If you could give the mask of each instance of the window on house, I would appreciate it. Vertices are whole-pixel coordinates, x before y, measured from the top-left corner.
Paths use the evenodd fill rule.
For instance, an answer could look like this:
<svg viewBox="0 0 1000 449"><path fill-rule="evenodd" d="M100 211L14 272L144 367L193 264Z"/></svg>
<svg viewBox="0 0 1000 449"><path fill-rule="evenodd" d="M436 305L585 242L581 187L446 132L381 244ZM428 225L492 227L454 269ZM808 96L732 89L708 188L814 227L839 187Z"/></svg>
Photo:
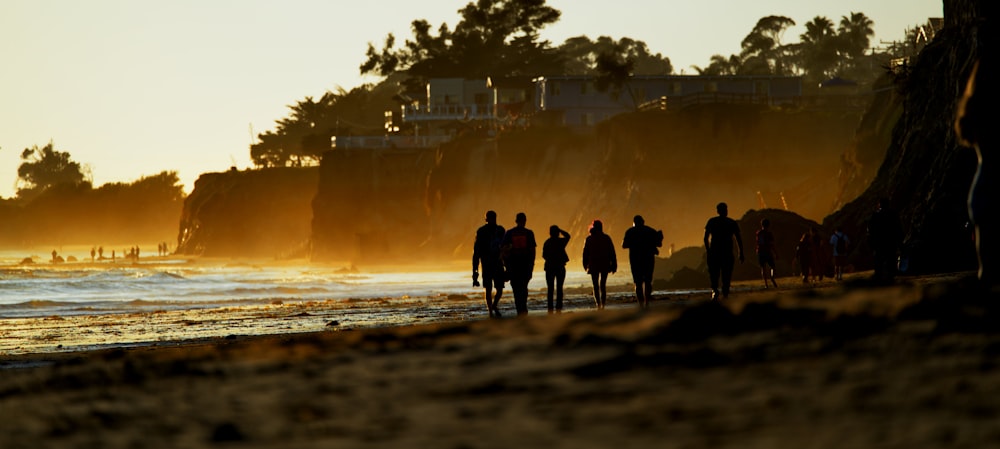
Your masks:
<svg viewBox="0 0 1000 449"><path fill-rule="evenodd" d="M704 85L704 91L706 92L713 93L718 92L718 83L713 81L709 81L711 82L706 82Z"/></svg>

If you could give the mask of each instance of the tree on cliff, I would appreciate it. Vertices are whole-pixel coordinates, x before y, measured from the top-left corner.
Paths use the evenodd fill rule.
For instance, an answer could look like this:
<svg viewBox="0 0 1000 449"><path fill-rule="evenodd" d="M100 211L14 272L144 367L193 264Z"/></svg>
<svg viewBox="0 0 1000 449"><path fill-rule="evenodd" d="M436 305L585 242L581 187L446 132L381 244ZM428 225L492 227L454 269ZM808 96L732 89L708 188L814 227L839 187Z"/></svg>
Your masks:
<svg viewBox="0 0 1000 449"><path fill-rule="evenodd" d="M767 16L758 20L755 26L741 42L741 51L739 55L732 55L728 57L718 54L712 56L709 65L704 68L697 66L691 66L694 70L703 75L792 75L795 71L794 57L795 45L782 43L782 37L785 30L795 24L794 20L783 16Z"/></svg>
<svg viewBox="0 0 1000 449"><path fill-rule="evenodd" d="M377 49L370 42L366 54L366 60L360 67L361 74L374 74L385 76L402 71L411 77L406 90L419 92L427 79L452 77L481 78L492 76L538 75L562 72L562 62L548 41L539 40L539 31L544 27L557 21L561 13L545 4L545 0L479 0L459 10L461 19L452 31L447 24L442 24L434 35L428 22L422 19L413 21L411 25L413 36L400 48L395 48L396 38L390 33L386 38L382 49Z"/></svg>
<svg viewBox="0 0 1000 449"><path fill-rule="evenodd" d="M391 77L377 85L365 84L348 91L340 88L335 92L327 92L316 101L310 96L287 107L291 110L289 116L276 121L276 128L257 135L258 141L250 145L251 160L259 167L306 166L318 163L323 153L331 148L331 137L359 134L364 135L381 134L384 123L384 112L393 105L392 97L396 94L397 77Z"/></svg>
<svg viewBox="0 0 1000 449"><path fill-rule="evenodd" d="M50 187L61 184L78 184L88 181L80 164L72 160L69 153L55 150L53 142L51 141L46 145L40 148L36 145L23 150L21 157L22 162L18 169L18 179L17 198L24 200L30 200Z"/></svg>
<svg viewBox="0 0 1000 449"><path fill-rule="evenodd" d="M607 36L601 36L593 41L586 36L568 38L558 49L565 62L564 73L568 75L597 75L600 71L598 60L601 55L608 55L627 62L631 65L630 74L635 75L663 75L673 73L673 68L670 59L658 53L652 54L645 42L624 37L617 41Z"/></svg>
<svg viewBox="0 0 1000 449"><path fill-rule="evenodd" d="M785 29L795 25L795 21L785 16L767 16L758 20L754 28L742 41L740 58L743 62L740 74L756 74L791 75L792 69L789 59L790 47L783 44L781 40Z"/></svg>
<svg viewBox="0 0 1000 449"><path fill-rule="evenodd" d="M792 19L782 16L767 16L760 19L752 30L742 41L740 54L727 57L717 54L712 56L709 65L703 68L692 66L698 73L704 75L790 75L805 74L809 86L834 76L842 76L864 82L873 80L876 74L871 71L870 57L865 54L870 45L870 38L874 35L873 22L863 13L853 12L848 16L843 16L835 29L833 21L820 15L805 24L806 31L800 35L800 42L783 43L781 37L788 28L796 24Z"/></svg>
<svg viewBox="0 0 1000 449"><path fill-rule="evenodd" d="M801 43L799 53L801 66L808 80L812 81L812 85L832 76L837 67L839 58L838 50L839 44L833 22L826 17L818 16L805 24L806 30L800 37Z"/></svg>
<svg viewBox="0 0 1000 449"><path fill-rule="evenodd" d="M871 44L870 40L874 35L874 22L861 12L852 12L850 16L843 16L838 27L838 36L840 40L840 50L842 65L842 73L846 76L853 79L863 79L869 76L873 76L870 69L870 64L866 64L866 54Z"/></svg>
<svg viewBox="0 0 1000 449"><path fill-rule="evenodd" d="M819 16L806 24L806 32L801 35L801 43L798 48L800 65L807 79L807 84L814 84L834 76L839 76L861 81L869 81L877 75L872 72L869 60L872 56L865 56L870 46L870 39L874 35L873 22L865 14L852 12L850 16L843 16L835 31L832 20Z"/></svg>

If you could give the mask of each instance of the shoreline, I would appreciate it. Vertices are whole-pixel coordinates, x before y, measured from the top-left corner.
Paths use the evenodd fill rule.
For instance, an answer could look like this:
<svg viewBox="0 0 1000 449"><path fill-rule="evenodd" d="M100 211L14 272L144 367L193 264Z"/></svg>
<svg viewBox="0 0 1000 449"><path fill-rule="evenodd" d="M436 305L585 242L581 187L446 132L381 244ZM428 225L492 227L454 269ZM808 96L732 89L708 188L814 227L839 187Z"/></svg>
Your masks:
<svg viewBox="0 0 1000 449"><path fill-rule="evenodd" d="M551 315L535 313L526 318L468 320L341 331L178 340L163 345L3 357L21 366L0 371L0 418L12 431L0 433L0 447L10 447L207 448L229 443L245 447L610 447L655 447L790 448L794 447L994 447L1000 435L993 424L1000 415L1000 365L995 360L1000 344L1000 303L994 295L983 299L969 284L967 273L901 279L892 286L872 287L859 282L809 288L741 292L722 305L697 296L688 304L657 300L647 311L629 306Z"/></svg>
<svg viewBox="0 0 1000 449"><path fill-rule="evenodd" d="M334 333L438 324L458 324L489 320L480 298L469 295L460 297L452 296L427 299L418 298L406 307L429 309L435 303L466 310L462 315L452 316L455 310L448 308L439 317L427 312L410 321L393 321L391 317L376 321L347 322L343 317L357 307L384 308L398 312L411 297L391 298L288 301L277 300L266 304L226 306L175 310L161 310L82 315L57 315L0 319L0 369L20 366L15 359L59 359L65 354L97 352L109 350L182 346L188 343L200 344L246 338ZM759 281L738 281L733 283L733 293L726 307L740 307L747 302L770 301L789 295L801 296L841 295L863 283L870 273L863 272L849 275L845 282L826 280L819 283L802 284L794 277L779 278L781 288L762 288ZM683 308L709 301L709 290L654 291L653 309ZM566 288L566 314L597 312L588 287ZM608 286L610 311L635 308L632 285ZM528 319L546 315L546 291L542 288L530 293ZM915 277L896 286L950 281L969 276L969 272ZM505 320L517 319L508 290L501 304Z"/></svg>

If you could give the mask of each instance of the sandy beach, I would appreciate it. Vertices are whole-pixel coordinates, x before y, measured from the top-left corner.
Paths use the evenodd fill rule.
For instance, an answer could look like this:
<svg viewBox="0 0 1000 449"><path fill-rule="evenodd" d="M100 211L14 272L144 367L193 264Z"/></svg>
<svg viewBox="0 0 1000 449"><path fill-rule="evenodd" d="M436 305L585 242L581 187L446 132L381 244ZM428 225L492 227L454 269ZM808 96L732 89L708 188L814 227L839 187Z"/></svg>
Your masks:
<svg viewBox="0 0 1000 449"><path fill-rule="evenodd" d="M619 293L620 307L553 315L347 330L329 326L324 330L257 336L231 334L101 350L12 354L3 357L0 377L0 446L4 448L71 447L123 448L128 447L434 447L457 448L520 447L838 447L1000 447L1000 382L997 302L959 274L903 279L891 287L872 287L861 281L815 287L743 291L721 305L699 297L655 302L647 312L624 304L628 297ZM269 312L241 312L216 310L214 319L253 322ZM137 318L111 320L91 332L129 332ZM321 303L308 303L298 313L322 316ZM181 320L164 312L144 320Z"/></svg>

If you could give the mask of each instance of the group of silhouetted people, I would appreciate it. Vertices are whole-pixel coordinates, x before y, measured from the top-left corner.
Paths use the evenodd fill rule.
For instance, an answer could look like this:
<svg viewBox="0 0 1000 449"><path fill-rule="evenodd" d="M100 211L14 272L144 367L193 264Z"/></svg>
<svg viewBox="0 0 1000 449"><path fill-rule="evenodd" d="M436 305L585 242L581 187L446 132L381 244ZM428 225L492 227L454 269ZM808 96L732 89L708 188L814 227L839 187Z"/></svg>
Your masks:
<svg viewBox="0 0 1000 449"><path fill-rule="evenodd" d="M509 281L513 292L515 308L519 316L527 314L528 285L533 273L537 245L533 231L525 227L527 218L523 212L515 216L515 227L507 230L497 223L497 214L491 210L486 212L485 223L476 232L472 262L474 287L482 285L490 317L502 317L498 305L503 293L504 284ZM636 215L632 226L625 234L623 248L629 249L637 302L641 307L647 307L652 296L652 276L657 248L662 246L663 233L646 226L643 217ZM592 278L595 305L599 309L605 308L607 300L607 277L618 270L615 246L610 236L605 233L601 220L593 220L584 245L582 259L583 268ZM566 276L566 266L570 259L566 250L571 234L557 225L549 227L549 237L541 246L547 289L547 307L549 313L560 313L563 309L563 288Z"/></svg>

